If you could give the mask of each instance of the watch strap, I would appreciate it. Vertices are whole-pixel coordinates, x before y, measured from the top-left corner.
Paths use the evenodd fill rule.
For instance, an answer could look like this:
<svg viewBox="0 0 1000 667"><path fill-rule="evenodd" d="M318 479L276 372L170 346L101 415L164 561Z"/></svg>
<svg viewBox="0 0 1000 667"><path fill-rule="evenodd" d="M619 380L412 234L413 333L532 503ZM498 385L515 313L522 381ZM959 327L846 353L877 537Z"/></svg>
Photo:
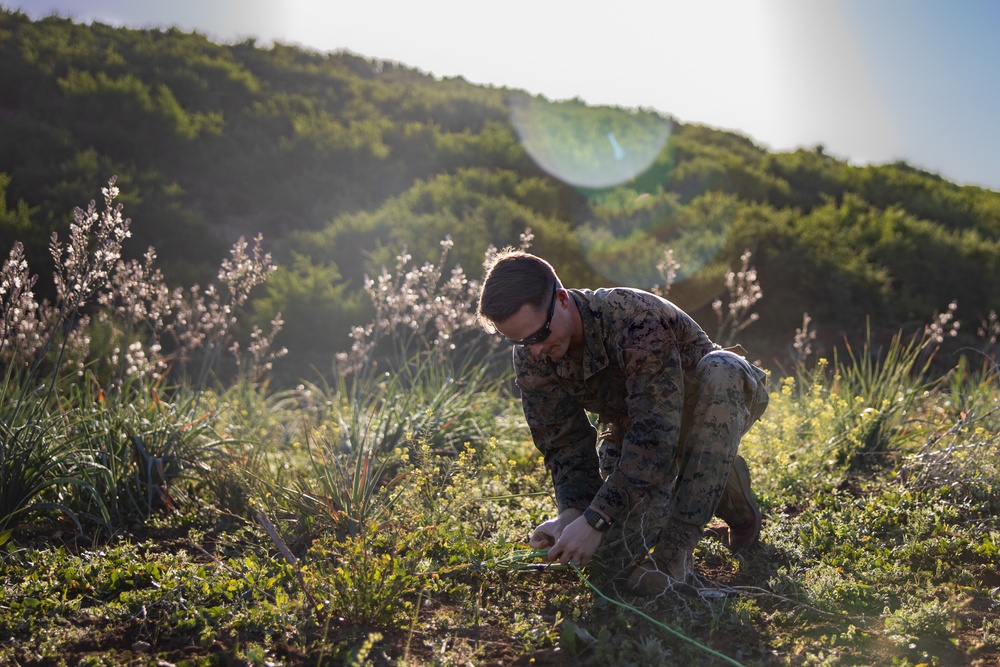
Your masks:
<svg viewBox="0 0 1000 667"><path fill-rule="evenodd" d="M612 522L606 519L599 513L589 507L583 511L583 515L587 523L594 529L600 532L606 532L611 528Z"/></svg>

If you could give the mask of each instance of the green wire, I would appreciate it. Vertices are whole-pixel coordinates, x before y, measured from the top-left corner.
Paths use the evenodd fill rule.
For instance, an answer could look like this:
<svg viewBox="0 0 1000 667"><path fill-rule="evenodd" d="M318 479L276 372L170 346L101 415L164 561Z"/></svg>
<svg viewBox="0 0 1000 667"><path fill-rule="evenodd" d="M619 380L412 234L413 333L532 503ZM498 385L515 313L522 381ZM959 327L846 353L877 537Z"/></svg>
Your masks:
<svg viewBox="0 0 1000 667"><path fill-rule="evenodd" d="M570 563L570 567L586 585L604 600L639 615L655 625L660 627L672 634L676 637L691 644L713 656L736 667L744 667L741 663L703 644L662 622L655 619L633 606L607 596L591 582L587 578L576 564ZM516 552L507 558L497 561L498 565L520 569L540 569L536 566L525 565L523 561L547 555L547 550L525 550Z"/></svg>
<svg viewBox="0 0 1000 667"><path fill-rule="evenodd" d="M583 582L602 598L607 601L637 614L656 625L666 630L678 638L688 642L708 653L722 660L738 667L744 667L742 664L727 656L698 642L694 639L671 627L666 624L655 619L635 607L611 598L606 595L584 576L581 570L574 564L569 565L577 574Z"/></svg>

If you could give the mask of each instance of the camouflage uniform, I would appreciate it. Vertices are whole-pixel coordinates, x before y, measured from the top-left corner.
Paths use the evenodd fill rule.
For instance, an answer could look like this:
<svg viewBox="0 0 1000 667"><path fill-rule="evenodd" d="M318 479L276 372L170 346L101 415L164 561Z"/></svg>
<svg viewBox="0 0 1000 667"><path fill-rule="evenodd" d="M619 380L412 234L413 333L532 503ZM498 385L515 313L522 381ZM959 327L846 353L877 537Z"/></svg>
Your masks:
<svg viewBox="0 0 1000 667"><path fill-rule="evenodd" d="M514 348L514 365L524 413L533 438L552 476L558 510L592 506L612 518L618 526L642 524L658 531L671 516L700 528L710 520L722 495L741 438L766 407L765 373L738 355L718 347L691 317L668 301L639 289L616 288L595 290L570 290L582 319L585 350L581 361L568 355L558 360L533 356L526 347ZM586 412L590 411L606 429L597 452L597 432Z"/></svg>

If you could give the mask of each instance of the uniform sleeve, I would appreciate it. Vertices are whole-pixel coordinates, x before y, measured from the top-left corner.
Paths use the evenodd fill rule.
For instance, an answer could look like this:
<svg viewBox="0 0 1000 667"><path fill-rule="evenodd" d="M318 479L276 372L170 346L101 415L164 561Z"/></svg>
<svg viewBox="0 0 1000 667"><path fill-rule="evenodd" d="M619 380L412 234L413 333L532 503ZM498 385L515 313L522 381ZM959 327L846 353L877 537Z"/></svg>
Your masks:
<svg viewBox="0 0 1000 667"><path fill-rule="evenodd" d="M648 500L653 490L661 497L671 489L678 472L676 457L679 441L684 399L684 375L678 347L670 329L654 313L636 318L618 340L619 356L626 379L625 386L629 429L624 433L619 464L603 484L592 505L616 520L623 520L633 508Z"/></svg>
<svg viewBox="0 0 1000 667"><path fill-rule="evenodd" d="M596 450L596 431L585 411L562 387L554 375L537 369L530 362L519 364L516 360L517 382L522 394L522 407L535 445L543 455L546 467L551 475L558 509L586 509L602 485Z"/></svg>

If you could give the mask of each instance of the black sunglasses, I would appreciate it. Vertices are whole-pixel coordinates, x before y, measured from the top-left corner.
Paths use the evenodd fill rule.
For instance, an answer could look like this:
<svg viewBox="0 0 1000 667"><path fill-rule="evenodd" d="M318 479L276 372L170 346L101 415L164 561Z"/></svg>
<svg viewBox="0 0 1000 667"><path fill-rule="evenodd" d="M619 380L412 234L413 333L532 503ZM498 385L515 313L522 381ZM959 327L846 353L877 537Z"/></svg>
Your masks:
<svg viewBox="0 0 1000 667"><path fill-rule="evenodd" d="M542 327L525 338L518 340L513 340L504 336L504 340L511 345L520 346L528 346L537 344L546 340L551 332L551 323L553 318L556 299L559 287L558 280L554 284L553 292L548 311L546 320Z"/></svg>

